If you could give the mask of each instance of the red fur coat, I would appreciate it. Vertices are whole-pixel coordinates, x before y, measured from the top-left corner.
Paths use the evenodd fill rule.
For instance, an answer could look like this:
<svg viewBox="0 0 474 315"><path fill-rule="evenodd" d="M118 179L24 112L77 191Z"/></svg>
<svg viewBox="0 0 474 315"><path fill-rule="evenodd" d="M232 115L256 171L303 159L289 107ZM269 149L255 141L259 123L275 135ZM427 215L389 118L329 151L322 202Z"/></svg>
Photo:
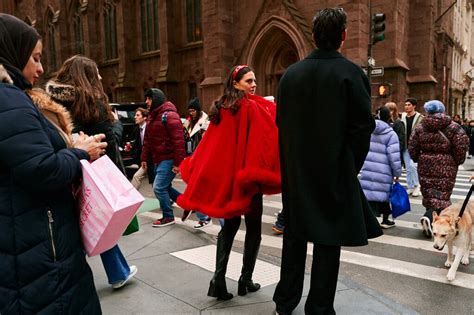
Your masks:
<svg viewBox="0 0 474 315"><path fill-rule="evenodd" d="M177 203L184 209L200 211L212 217L227 218L243 214L247 211L252 198L256 193L269 194L275 194L281 192L281 185L278 140L278 132L274 117L275 111L275 104L259 96L251 95L241 100L239 111L233 116L226 108L221 110L221 120L219 124L211 123L202 140L193 155L185 159L180 166L181 176L187 184L186 190L178 199Z"/></svg>

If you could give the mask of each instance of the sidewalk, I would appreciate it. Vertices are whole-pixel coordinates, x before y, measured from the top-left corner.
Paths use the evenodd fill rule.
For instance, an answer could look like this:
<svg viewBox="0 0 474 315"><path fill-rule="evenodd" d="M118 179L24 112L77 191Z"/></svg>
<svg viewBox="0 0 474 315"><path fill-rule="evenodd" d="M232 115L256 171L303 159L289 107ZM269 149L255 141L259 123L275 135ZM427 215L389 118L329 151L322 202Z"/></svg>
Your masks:
<svg viewBox="0 0 474 315"><path fill-rule="evenodd" d="M237 281L227 278L228 291L234 294L234 298L228 301L219 301L206 295L214 266L215 240L212 236L181 223L161 228L153 228L151 224L152 220L147 212L139 215L140 231L121 239L120 246L130 264L138 267L138 275L121 289L115 291L107 284L107 280L99 255L88 259L94 273L96 286L104 314L273 314L275 307L272 298L279 275L278 263L267 261L260 255L254 275L254 280L258 277L263 289L242 297L237 296ZM417 314L416 312L394 302L367 288L361 287L347 279L339 277L335 305L337 314ZM241 254L233 251L227 273L229 277L237 279L241 268ZM301 302L293 314L304 314L304 303L308 293L310 276L308 273L305 277L305 288Z"/></svg>

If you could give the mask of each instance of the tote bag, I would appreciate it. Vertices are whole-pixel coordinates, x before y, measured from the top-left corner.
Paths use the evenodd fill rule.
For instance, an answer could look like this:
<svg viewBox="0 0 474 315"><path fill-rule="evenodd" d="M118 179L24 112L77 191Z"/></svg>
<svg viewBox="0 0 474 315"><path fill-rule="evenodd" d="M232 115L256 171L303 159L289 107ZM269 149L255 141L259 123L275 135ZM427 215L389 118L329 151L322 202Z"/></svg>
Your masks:
<svg viewBox="0 0 474 315"><path fill-rule="evenodd" d="M393 184L389 198L392 211L392 217L395 218L411 210L408 193L406 191L399 182Z"/></svg>

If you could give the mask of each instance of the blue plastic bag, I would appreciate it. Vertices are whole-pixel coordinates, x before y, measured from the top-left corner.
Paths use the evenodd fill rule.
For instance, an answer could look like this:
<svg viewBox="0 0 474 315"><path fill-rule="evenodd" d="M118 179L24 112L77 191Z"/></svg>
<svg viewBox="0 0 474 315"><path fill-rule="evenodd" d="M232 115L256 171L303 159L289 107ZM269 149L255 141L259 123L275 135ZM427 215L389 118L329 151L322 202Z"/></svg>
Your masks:
<svg viewBox="0 0 474 315"><path fill-rule="evenodd" d="M411 210L410 202L409 201L409 197L406 191L399 182L395 182L392 187L389 199L392 211L392 217L395 218Z"/></svg>

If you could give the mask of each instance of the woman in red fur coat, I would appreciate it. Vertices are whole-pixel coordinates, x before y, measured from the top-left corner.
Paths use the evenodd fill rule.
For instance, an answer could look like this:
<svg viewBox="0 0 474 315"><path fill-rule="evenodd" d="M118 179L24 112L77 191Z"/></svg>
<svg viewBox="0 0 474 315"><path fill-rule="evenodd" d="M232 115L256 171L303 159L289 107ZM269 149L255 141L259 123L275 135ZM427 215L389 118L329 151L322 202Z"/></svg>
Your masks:
<svg viewBox="0 0 474 315"><path fill-rule="evenodd" d="M225 218L225 223L217 238L216 269L209 288L208 295L223 300L231 299L233 295L227 291L225 279L226 269L234 238L239 228L242 214L245 214L246 232L242 272L238 284L238 295L244 295L248 292L256 292L261 286L251 280L261 242L262 194L273 194L281 192L281 184L278 145L278 133L275 121L275 104L255 95L256 81L254 73L248 65L240 65L233 68L227 79L224 93L211 109L210 116L211 122L199 145L193 155L183 161L180 166L181 176L187 184L186 190L178 199L177 203L183 208L202 212L212 217Z"/></svg>

